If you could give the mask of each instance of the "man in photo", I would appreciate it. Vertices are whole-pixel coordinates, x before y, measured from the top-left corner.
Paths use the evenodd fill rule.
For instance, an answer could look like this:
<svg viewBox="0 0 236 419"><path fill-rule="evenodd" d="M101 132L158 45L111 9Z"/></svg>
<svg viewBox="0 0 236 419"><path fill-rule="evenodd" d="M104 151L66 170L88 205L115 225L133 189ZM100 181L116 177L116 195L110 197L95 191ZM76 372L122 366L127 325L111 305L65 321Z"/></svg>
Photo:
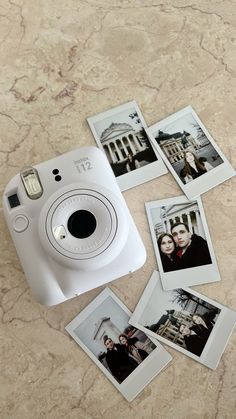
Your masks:
<svg viewBox="0 0 236 419"><path fill-rule="evenodd" d="M112 374L116 379L120 383L124 381L134 370L138 365L138 364L128 353L123 345L116 343L110 338L105 334L104 339L104 344L107 348L106 359L107 364Z"/></svg>
<svg viewBox="0 0 236 419"><path fill-rule="evenodd" d="M206 240L200 236L191 233L187 224L181 222L177 222L171 226L171 233L176 244L176 253L179 260L179 269L191 268L203 265L211 264L212 262L208 247Z"/></svg>
<svg viewBox="0 0 236 419"><path fill-rule="evenodd" d="M200 356L203 350L206 343L206 338L197 334L186 325L185 324L181 324L179 328L179 332L181 333L184 338L185 343L187 350L193 353L198 356Z"/></svg>

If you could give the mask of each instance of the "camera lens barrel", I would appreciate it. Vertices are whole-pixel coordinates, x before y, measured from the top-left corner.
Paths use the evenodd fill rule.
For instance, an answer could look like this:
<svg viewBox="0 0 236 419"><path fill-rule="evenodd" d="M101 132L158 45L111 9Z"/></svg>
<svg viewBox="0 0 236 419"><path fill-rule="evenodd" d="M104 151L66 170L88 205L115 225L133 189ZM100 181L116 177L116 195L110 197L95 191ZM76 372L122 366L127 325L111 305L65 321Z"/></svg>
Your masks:
<svg viewBox="0 0 236 419"><path fill-rule="evenodd" d="M53 257L61 261L63 256L64 262L69 266L73 266L73 261L79 264L79 268L87 270L96 269L106 265L117 256L125 245L128 235L129 227L127 219L127 214L123 205L115 195L101 187L94 190L90 188L79 188L77 187L59 195L57 193L48 200L46 205L41 212L39 223L39 232L41 240Z"/></svg>

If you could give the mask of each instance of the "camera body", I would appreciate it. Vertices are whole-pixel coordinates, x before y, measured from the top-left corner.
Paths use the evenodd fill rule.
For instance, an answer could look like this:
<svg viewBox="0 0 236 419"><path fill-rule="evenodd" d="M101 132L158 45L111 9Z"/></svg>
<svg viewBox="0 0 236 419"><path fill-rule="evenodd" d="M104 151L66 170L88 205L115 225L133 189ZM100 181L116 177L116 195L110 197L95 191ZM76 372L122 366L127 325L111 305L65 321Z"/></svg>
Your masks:
<svg viewBox="0 0 236 419"><path fill-rule="evenodd" d="M3 208L5 217L20 260L30 287L34 296L41 304L54 305L118 278L136 270L142 266L146 259L146 252L142 241L119 188L111 168L103 152L95 147L84 147L29 168L24 169L9 182L4 192L3 201Z"/></svg>

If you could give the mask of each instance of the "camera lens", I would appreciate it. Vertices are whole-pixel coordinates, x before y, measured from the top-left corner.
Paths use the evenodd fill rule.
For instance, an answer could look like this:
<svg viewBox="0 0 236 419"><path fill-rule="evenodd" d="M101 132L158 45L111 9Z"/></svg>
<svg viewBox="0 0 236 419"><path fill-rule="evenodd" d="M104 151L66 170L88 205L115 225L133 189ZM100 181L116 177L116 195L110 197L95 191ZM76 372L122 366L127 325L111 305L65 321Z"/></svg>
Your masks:
<svg viewBox="0 0 236 419"><path fill-rule="evenodd" d="M93 234L94 230L95 232L97 222L93 214L90 212L86 210L79 210L75 212L69 217L68 224L68 229L71 235L79 239L83 239L88 237Z"/></svg>

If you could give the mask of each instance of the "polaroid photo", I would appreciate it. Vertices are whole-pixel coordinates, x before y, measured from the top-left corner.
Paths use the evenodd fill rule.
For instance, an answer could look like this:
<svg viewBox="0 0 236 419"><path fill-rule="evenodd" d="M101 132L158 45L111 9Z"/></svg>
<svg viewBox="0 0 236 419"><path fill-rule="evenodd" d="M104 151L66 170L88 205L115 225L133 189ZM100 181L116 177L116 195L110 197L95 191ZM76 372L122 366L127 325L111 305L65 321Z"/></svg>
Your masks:
<svg viewBox="0 0 236 419"><path fill-rule="evenodd" d="M179 287L190 286L219 281L221 280L205 216L201 198L194 200L190 200L183 195L178 197L155 201L145 203L148 220L155 253L163 287L166 290L174 289Z"/></svg>
<svg viewBox="0 0 236 419"><path fill-rule="evenodd" d="M216 369L236 322L236 312L200 294L189 288L180 288L169 291L164 291L160 283L158 272L154 271L148 284L132 316L130 320L131 324L146 333L151 337L155 338L197 361L212 369Z"/></svg>
<svg viewBox="0 0 236 419"><path fill-rule="evenodd" d="M205 192L235 175L235 171L217 145L191 106L189 106L153 125L147 129L147 133L172 174L181 188L189 199L195 198Z"/></svg>
<svg viewBox="0 0 236 419"><path fill-rule="evenodd" d="M67 331L102 371L106 376L128 401L132 401L157 374L169 363L172 358L170 354L162 347L156 339L149 338L142 332L129 324L131 313L126 307L110 289L108 287L101 293L83 310L65 327Z"/></svg>
<svg viewBox="0 0 236 419"><path fill-rule="evenodd" d="M156 150L149 139L146 131L147 125L136 102L132 101L125 104L109 110L87 119L89 125L98 146L106 155L113 171L120 188L123 191L148 181L152 179L167 173L166 167Z"/></svg>

